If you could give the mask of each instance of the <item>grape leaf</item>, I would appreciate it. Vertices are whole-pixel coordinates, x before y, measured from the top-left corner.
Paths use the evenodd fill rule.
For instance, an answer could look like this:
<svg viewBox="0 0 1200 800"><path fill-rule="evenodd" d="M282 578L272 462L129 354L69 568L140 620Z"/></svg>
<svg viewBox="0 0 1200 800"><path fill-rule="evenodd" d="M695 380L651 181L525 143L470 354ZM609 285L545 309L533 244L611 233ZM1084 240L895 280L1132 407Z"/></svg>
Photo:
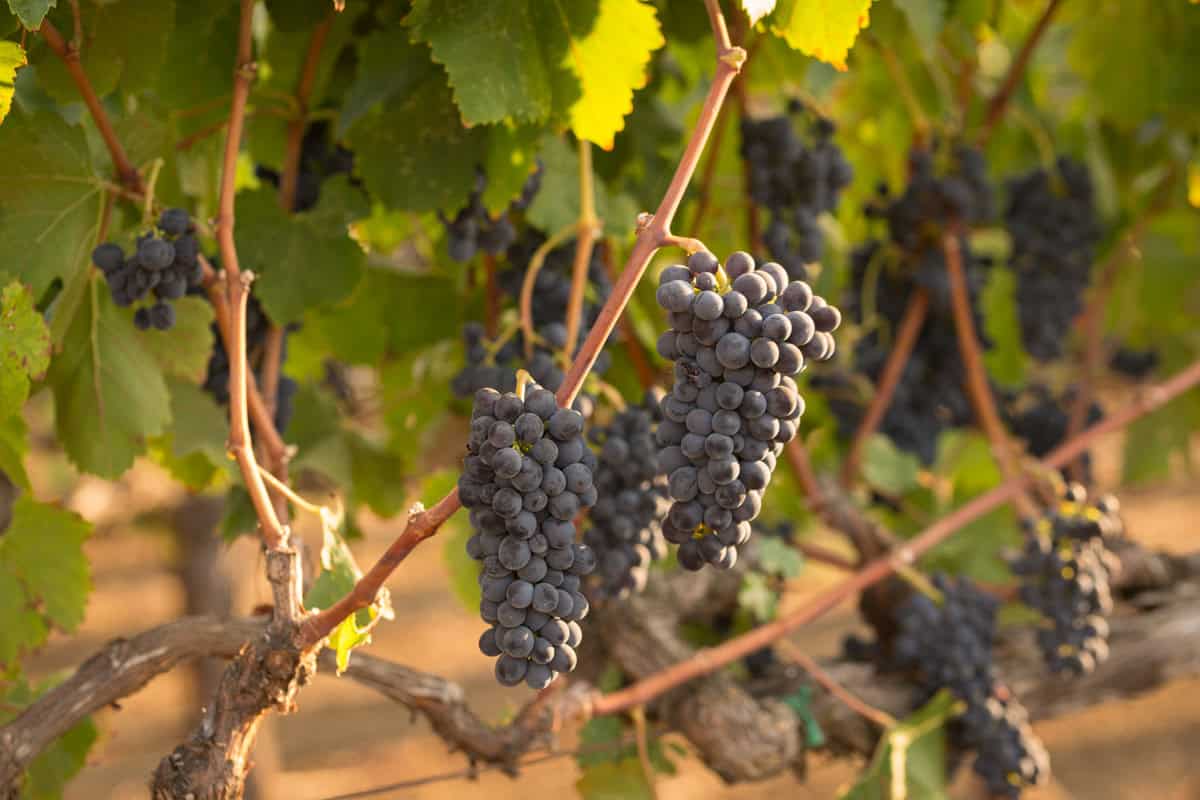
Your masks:
<svg viewBox="0 0 1200 800"><path fill-rule="evenodd" d="M190 478L187 482L193 489L201 489L210 484L216 473L223 470L231 475L235 469L234 464L226 455L226 443L228 432L228 413L225 408L218 406L215 400L196 385L176 378L167 378L167 385L169 390L172 421L172 431L169 444L169 455L183 472L180 476ZM203 463L196 463L196 459L202 459Z"/></svg>
<svg viewBox="0 0 1200 800"><path fill-rule="evenodd" d="M288 32L302 31L309 33L312 28L320 23L329 15L333 13L332 4L323 0L300 2L293 0L267 0L266 5L272 22L278 30ZM343 14L339 16L350 16Z"/></svg>
<svg viewBox="0 0 1200 800"><path fill-rule="evenodd" d="M646 85L650 55L664 44L654 7L639 0L597 0L566 3L559 0L529 0L517 3L494 0L487 2L417 0L408 21L416 38L430 44L435 60L446 67L465 124L472 125L515 118L527 121L544 121L553 115L566 117L574 134L608 149L632 108L633 91Z"/></svg>
<svg viewBox="0 0 1200 800"><path fill-rule="evenodd" d="M26 424L21 416L15 414L5 418L0 416L0 468L14 484L27 490L31 488L23 463L23 459L28 451Z"/></svg>
<svg viewBox="0 0 1200 800"><path fill-rule="evenodd" d="M962 704L946 691L942 691L920 709L888 729L879 743L872 761L853 786L839 796L839 800L881 800L904 797L934 800L947 797L945 760L946 746L945 728L948 721L960 712Z"/></svg>
<svg viewBox="0 0 1200 800"><path fill-rule="evenodd" d="M88 562L83 551L83 543L92 531L91 525L74 513L35 501L27 495L23 495L14 502L10 526L0 539L0 564L20 579L31 602L36 603L47 622L67 632L73 631L82 621L91 584Z"/></svg>
<svg viewBox="0 0 1200 800"><path fill-rule="evenodd" d="M142 347L158 364L165 374L198 381L204 377L213 348L214 336L210 326L214 318L213 306L203 297L190 296L173 301L177 316L175 326L169 331L164 332L152 329L138 332L138 339Z"/></svg>
<svg viewBox="0 0 1200 800"><path fill-rule="evenodd" d="M305 606L312 609L328 608L352 589L362 573L342 535L337 531L340 521L334 514L322 512L323 542L321 553L321 571L304 598ZM340 623L328 638L326 645L336 653L337 671L339 675L348 667L351 649L370 643L372 627L378 618L391 619L392 613L387 590L383 588L372 606L352 614Z"/></svg>
<svg viewBox="0 0 1200 800"><path fill-rule="evenodd" d="M335 303L351 294L361 277L365 262L363 250L349 237L347 227L329 210L340 196L336 191L322 192L322 206L311 212L288 215L279 207L276 193L267 187L239 195L236 238L241 269L254 271L258 276L255 293L272 319L282 323L299 320L307 309Z"/></svg>
<svg viewBox="0 0 1200 800"><path fill-rule="evenodd" d="M872 0L780 0L770 19L770 26L773 33L784 38L791 47L844 70L846 57L860 30L869 24L869 10Z"/></svg>
<svg viewBox="0 0 1200 800"><path fill-rule="evenodd" d="M578 153L560 137L548 136L543 141L540 156L544 166L541 187L527 213L528 220L545 232L552 233L578 220L580 197L577 160ZM622 233L633 230L639 208L628 195L610 193L602 183L598 182L594 185L596 212L610 230Z"/></svg>
<svg viewBox="0 0 1200 800"><path fill-rule="evenodd" d="M156 99L172 108L204 106L213 109L209 114L193 115L184 120L189 126L180 133L192 133L229 116L227 103L205 105L205 101L212 101L230 91L230 70L236 59L239 17L238 5L224 0L188 0L175 3L173 31L164 62L156 77L159 89ZM214 137L211 141L219 144L222 137Z"/></svg>
<svg viewBox="0 0 1200 800"><path fill-rule="evenodd" d="M750 572L744 575L738 593L738 608L751 614L757 621L762 622L773 619L777 612L779 596L777 592L772 589L766 577L759 573Z"/></svg>
<svg viewBox="0 0 1200 800"><path fill-rule="evenodd" d="M460 514L451 517L443 526L442 536L446 536L442 551L443 563L449 574L451 587L456 597L460 600L467 611L474 613L478 611L481 598L481 590L477 580L481 566L467 554L466 545L473 532L465 516ZM432 506L456 486L457 470L442 469L427 476L422 483L419 496L427 508Z"/></svg>
<svg viewBox="0 0 1200 800"><path fill-rule="evenodd" d="M760 537L759 542L759 555L758 560L762 570L767 573L785 578L796 577L802 569L804 560L801 554L778 537Z"/></svg>
<svg viewBox="0 0 1200 800"><path fill-rule="evenodd" d="M255 535L257 531L258 520L251 500L243 485L236 484L231 487L226 496L224 515L220 524L220 530L223 541L230 543L244 535Z"/></svg>
<svg viewBox="0 0 1200 800"><path fill-rule="evenodd" d="M83 767L88 752L98 737L97 729L90 718L84 718L61 736L48 744L30 764L26 771L19 796L23 800L61 800L65 784ZM58 684L61 679L57 677L32 687L21 678L10 682L0 696L0 725L7 724L23 709Z"/></svg>
<svg viewBox="0 0 1200 800"><path fill-rule="evenodd" d="M396 94L381 110L362 116L349 131L348 140L356 155L357 168L372 195L390 208L423 211L460 208L476 183L476 166L486 158L487 133L480 127L468 129L462 126L442 74L434 73L405 92ZM456 155L450 159L445 157L450 151Z"/></svg>
<svg viewBox="0 0 1200 800"><path fill-rule="evenodd" d="M915 38L927 57L934 56L938 37L944 24L947 10L947 0L894 0L896 5L904 14Z"/></svg>
<svg viewBox="0 0 1200 800"><path fill-rule="evenodd" d="M739 4L749 19L752 26L769 14L774 10L776 4L776 0L740 0Z"/></svg>
<svg viewBox="0 0 1200 800"><path fill-rule="evenodd" d="M94 281L65 333L62 352L53 360L47 377L55 397L55 418L58 435L71 461L84 471L111 479L119 477L143 450L145 437L161 433L170 420L169 400L162 372L151 356L143 349L127 316L112 304L107 290Z"/></svg>
<svg viewBox="0 0 1200 800"><path fill-rule="evenodd" d="M1011 269L997 265L989 271L989 278L980 299L986 333L993 345L983 356L988 374L1000 384L1011 387L1019 386L1023 383L1027 365L1027 358L1022 343L1015 296L1016 279Z"/></svg>
<svg viewBox="0 0 1200 800"><path fill-rule="evenodd" d="M899 450L888 436L876 433L872 435L866 442L863 464L863 475L868 484L887 495L901 495L918 485L920 463L914 455Z"/></svg>
<svg viewBox="0 0 1200 800"><path fill-rule="evenodd" d="M0 41L0 124L4 120L10 110L15 88L16 71L27 63L25 51L18 42Z"/></svg>
<svg viewBox="0 0 1200 800"><path fill-rule="evenodd" d="M398 455L374 444L355 434L346 434L350 460L351 478L354 499L365 504L382 517L392 517L401 510L407 497L404 481L404 460Z"/></svg>
<svg viewBox="0 0 1200 800"><path fill-rule="evenodd" d="M50 351L49 333L42 318L33 307L33 298L29 291L18 282L11 282L0 294L0 418L17 414L28 395L31 379L40 379L49 365Z"/></svg>
<svg viewBox="0 0 1200 800"><path fill-rule="evenodd" d="M654 800L656 795L648 782L638 757L626 757L619 761L605 761L587 767L575 785L579 795L584 800Z"/></svg>
<svg viewBox="0 0 1200 800"><path fill-rule="evenodd" d="M0 559L0 668L12 667L24 653L32 652L45 641L49 632L47 624L30 603L20 579Z"/></svg>
<svg viewBox="0 0 1200 800"><path fill-rule="evenodd" d="M122 0L116 3L79 3L83 34L80 55L83 67L96 94L102 97L114 91L119 85L126 90L140 90L154 85L164 64L175 21L174 0ZM62 59L45 47L33 54L39 83L58 103L65 104L80 101L79 91ZM51 16L65 38L75 23L68 5L64 3Z"/></svg>
<svg viewBox="0 0 1200 800"><path fill-rule="evenodd" d="M482 197L485 208L492 214L500 214L518 196L527 181L537 168L536 153L540 136L540 129L533 126L515 126L499 124L491 127L484 166L487 182Z"/></svg>
<svg viewBox="0 0 1200 800"><path fill-rule="evenodd" d="M0 261L11 274L27 283L38 298L57 277L68 283L78 272L87 268L99 223L102 201L102 187L93 173L90 152L82 129L71 127L56 114L40 113L32 116L14 112L0 127L0 196Z"/></svg>
<svg viewBox="0 0 1200 800"><path fill-rule="evenodd" d="M56 0L8 0L8 7L19 20L24 27L30 30L35 30L40 27L45 16L51 7L56 4Z"/></svg>
<svg viewBox="0 0 1200 800"><path fill-rule="evenodd" d="M410 42L407 30L399 26L392 26L375 31L361 41L355 79L343 100L337 126L337 136L343 136L360 119L375 107L397 95L405 96L427 80L441 73L430 60L427 48Z"/></svg>

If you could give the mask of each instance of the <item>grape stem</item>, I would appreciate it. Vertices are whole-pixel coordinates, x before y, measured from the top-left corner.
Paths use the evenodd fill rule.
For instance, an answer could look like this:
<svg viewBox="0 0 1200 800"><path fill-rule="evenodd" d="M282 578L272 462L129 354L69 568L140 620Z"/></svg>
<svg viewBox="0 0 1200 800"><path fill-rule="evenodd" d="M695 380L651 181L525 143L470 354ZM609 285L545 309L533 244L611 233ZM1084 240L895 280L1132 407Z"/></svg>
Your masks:
<svg viewBox="0 0 1200 800"><path fill-rule="evenodd" d="M1011 480L1021 475L1021 467L1011 441L997 410L984 363L972 313L959 241L959 231L953 225L943 233L942 245L950 289L952 310L960 354L964 367L964 384L978 423L989 440L993 454L1005 478ZM1038 509L1021 487L1015 493L1015 504L1022 517L1031 518L1038 516Z"/></svg>
<svg viewBox="0 0 1200 800"><path fill-rule="evenodd" d="M923 326L928 311L928 295L924 289L917 287L911 294L897 330L896 337L883 368L872 400L854 435L841 469L840 480L843 487L849 488L858 474L866 442L878 428L887 412Z"/></svg>
<svg viewBox="0 0 1200 800"><path fill-rule="evenodd" d="M658 793L656 785L656 773L649 753L646 716L644 706L638 706L631 710L631 716L634 724L637 754L640 765L647 788L650 800L658 800Z"/></svg>
<svg viewBox="0 0 1200 800"><path fill-rule="evenodd" d="M618 713L646 703L686 682L714 671L778 640L828 612L850 598L894 573L898 566L906 566L965 526L1014 498L1031 479L1028 475L1017 475L985 493L977 496L930 526L895 552L873 560L862 570L790 614L740 635L614 693L597 694L590 707L594 716ZM1060 468L1091 447L1099 437L1125 428L1132 422L1156 410L1174 398L1200 384L1200 360L1161 384L1150 387L1124 408L1063 443L1040 462L1047 469Z"/></svg>
<svg viewBox="0 0 1200 800"><path fill-rule="evenodd" d="M873 707L845 688L812 658L789 640L781 639L774 645L788 660L793 662L806 672L812 679L848 708L883 729L888 729L896 724L896 719L886 712Z"/></svg>
<svg viewBox="0 0 1200 800"><path fill-rule="evenodd" d="M534 346L538 339L533 322L532 303L535 283L549 253L568 239L577 229L577 223L573 222L557 230L537 248L531 257L524 276L519 297L519 310L521 329L524 336L524 353L527 361L532 359Z"/></svg>
<svg viewBox="0 0 1200 800"><path fill-rule="evenodd" d="M976 143L981 149L985 147L1009 104L1037 46L1043 37L1056 11L1061 4L1061 0L1050 0L1013 61L1002 83L988 103L984 121Z"/></svg>
<svg viewBox="0 0 1200 800"><path fill-rule="evenodd" d="M564 355L567 360L573 356L578 337L584 294L587 282L589 266L596 237L602 231L602 225L595 212L591 142L581 139L578 144L579 154L579 175L580 211L576 231L576 241L569 298L565 316L566 340Z"/></svg>
<svg viewBox="0 0 1200 800"><path fill-rule="evenodd" d="M110 120L82 66L79 49L76 43L67 44L55 26L46 18L38 30L49 47L63 62L68 71L92 117L107 148L122 185L139 195L144 191L140 175L129 159L115 132Z"/></svg>
<svg viewBox="0 0 1200 800"><path fill-rule="evenodd" d="M322 22L313 29L294 95L294 113L288 125L284 164L280 174L279 193L280 206L286 212L293 212L300 168L302 145L309 109L309 103L316 80L321 54L336 14L331 11Z"/></svg>
<svg viewBox="0 0 1200 800"><path fill-rule="evenodd" d="M631 363L637 375L640 386L644 389L648 389L655 385L656 381L655 371L642 347L632 320L628 314L622 314L619 319L621 339ZM617 276L612 256L613 244L607 239L601 243L601 256L608 276L611 281L616 282Z"/></svg>
<svg viewBox="0 0 1200 800"><path fill-rule="evenodd" d="M1174 187L1177 169L1173 166L1158 188L1154 198L1117 244L1099 268L1094 287L1078 322L1085 347L1082 369L1079 376L1076 397L1070 412L1067 431L1069 437L1083 428L1095 393L1095 384L1100 375L1105 355L1103 323L1105 312L1119 273L1131 259L1138 257L1137 244L1153 221L1166 207ZM1072 477L1079 479L1082 473L1082 459L1071 464Z"/></svg>
<svg viewBox="0 0 1200 800"><path fill-rule="evenodd" d="M666 192L654 215L640 215L637 238L628 258L625 268L565 376L555 398L561 407L570 407L603 347L609 338L655 252L673 239L670 228L729 89L746 58L746 51L732 45L718 0L704 0L715 40L717 60L715 74L694 129ZM348 615L371 604L387 578L417 545L437 533L438 529L460 506L456 487L429 510L414 509L403 531L353 589L329 608L308 617L302 623L301 640L303 645L310 646L322 640ZM530 305L523 285L521 311L523 325L532 328ZM531 295L532 285L528 272L525 279Z"/></svg>

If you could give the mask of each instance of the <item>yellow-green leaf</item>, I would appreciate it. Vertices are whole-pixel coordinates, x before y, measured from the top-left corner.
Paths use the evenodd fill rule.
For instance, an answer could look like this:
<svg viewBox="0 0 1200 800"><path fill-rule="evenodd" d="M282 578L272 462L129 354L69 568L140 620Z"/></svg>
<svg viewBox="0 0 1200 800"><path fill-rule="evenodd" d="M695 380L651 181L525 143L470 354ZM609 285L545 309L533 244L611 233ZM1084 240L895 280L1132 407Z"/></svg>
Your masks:
<svg viewBox="0 0 1200 800"><path fill-rule="evenodd" d="M791 47L833 65L840 70L844 70L846 57L860 30L868 25L871 0L781 0L770 20L771 32L784 38Z"/></svg>
<svg viewBox="0 0 1200 800"><path fill-rule="evenodd" d="M19 68L27 63L26 54L19 43L8 41L0 41L0 123L4 120L10 110L15 88L15 80L16 72Z"/></svg>

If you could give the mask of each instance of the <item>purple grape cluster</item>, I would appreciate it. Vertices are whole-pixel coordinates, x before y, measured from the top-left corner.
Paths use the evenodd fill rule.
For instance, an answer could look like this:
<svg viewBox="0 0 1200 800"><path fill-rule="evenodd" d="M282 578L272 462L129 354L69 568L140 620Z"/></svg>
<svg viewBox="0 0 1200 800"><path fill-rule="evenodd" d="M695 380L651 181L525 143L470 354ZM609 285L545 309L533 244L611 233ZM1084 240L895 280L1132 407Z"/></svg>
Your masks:
<svg viewBox="0 0 1200 800"><path fill-rule="evenodd" d="M129 306L152 293L156 302L136 309L133 322L141 330L149 329L168 330L174 326L176 316L174 308L169 301L178 299L202 284L203 270L198 258L199 248L192 222L186 209L169 208L161 215L156 228L137 238L135 251L127 257L121 246L111 242L102 243L92 253L93 263L104 273L114 301L118 306Z"/></svg>
<svg viewBox="0 0 1200 800"><path fill-rule="evenodd" d="M1086 490L1081 484L1072 484L1066 487L1058 503L1030 525L1024 550L1012 564L1013 571L1021 578L1021 601L1042 615L1042 623L1037 632L1037 642L1050 671L1082 675L1090 672L1107 658L1108 617L1112 609L1110 577L1117 565L1116 557L1107 549L1107 542L1124 533L1117 499L1109 494L1089 503Z"/></svg>
<svg viewBox="0 0 1200 800"><path fill-rule="evenodd" d="M734 252L723 265L709 252L697 252L686 264L667 267L661 274L656 300L668 313L671 326L657 341L660 355L674 362L674 386L661 403L663 418L657 429L660 468L668 477L668 491L673 502L662 528L667 541L679 545L678 560L685 569L698 570L706 563L725 569L737 562L737 548L748 540L781 449L795 436L805 405L794 380L809 360L825 361L835 355L833 332L841 322L840 312L814 293L806 282L791 280L781 264L769 262L757 267L749 253Z"/></svg>
<svg viewBox="0 0 1200 800"><path fill-rule="evenodd" d="M494 218L488 213L482 198L487 185L487 175L481 170L477 170L475 186L466 205L451 219L443 214L439 215L446 232L448 253L453 260L460 262L470 261L481 250L492 255L498 255L506 251L516 240L517 232L511 217L512 212L525 210L529 206L540 187L543 171L540 163L536 170L528 177L519 195L504 212Z"/></svg>
<svg viewBox="0 0 1200 800"><path fill-rule="evenodd" d="M583 538L597 555L598 568L589 581L592 597L622 597L642 591L647 583L651 563L666 556L667 546L661 527L670 504L667 492L667 478L659 471L655 427L660 419L661 391L649 392L642 405L629 407L616 413L608 425L592 427L588 435L598 454L595 481L599 497L589 516L590 527Z"/></svg>
<svg viewBox="0 0 1200 800"><path fill-rule="evenodd" d="M576 543L575 518L581 510L595 505L598 496L593 477L597 459L584 443L582 414L559 406L550 391L531 383L522 394L485 388L476 393L466 456L458 486L461 503L468 509L474 532L467 545L468 556L480 562L481 616L490 626L479 639L480 651L496 659L495 677L505 687L524 682L533 689L544 689L558 674L573 671L582 634L579 622L588 614L589 603L581 591L582 579L596 567L596 556L588 545Z"/></svg>

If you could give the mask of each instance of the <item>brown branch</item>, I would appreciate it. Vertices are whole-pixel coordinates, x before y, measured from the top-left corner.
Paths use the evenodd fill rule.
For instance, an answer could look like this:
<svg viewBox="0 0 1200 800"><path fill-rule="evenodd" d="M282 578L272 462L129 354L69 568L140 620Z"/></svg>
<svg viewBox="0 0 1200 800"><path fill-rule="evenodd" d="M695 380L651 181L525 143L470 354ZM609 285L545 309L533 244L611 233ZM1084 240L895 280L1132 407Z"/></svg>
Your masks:
<svg viewBox="0 0 1200 800"><path fill-rule="evenodd" d="M894 342L884 365L873 397L862 420L855 432L840 473L840 479L843 486L849 488L857 477L863 452L866 442L877 429L885 416L923 326L928 308L928 295L924 289L917 287L912 293L899 324Z"/></svg>
<svg viewBox="0 0 1200 800"><path fill-rule="evenodd" d="M811 657L790 641L784 639L777 641L775 646L790 660L797 664L818 684L832 696L848 708L883 729L887 729L896 723L895 717L868 704L844 687L828 672Z"/></svg>
<svg viewBox="0 0 1200 800"><path fill-rule="evenodd" d="M623 272L570 366L556 395L559 406L570 407L631 297L653 255L664 243L675 239L670 232L670 227L729 88L745 60L745 52L730 43L718 0L706 0L706 6L716 39L717 59L716 72L697 122L669 186L654 215L641 214L638 235ZM348 594L328 609L309 617L303 624L303 642L309 646L325 638L346 615L371 604L386 579L419 543L435 534L442 523L460 507L456 488L445 496L432 509L412 515L406 528L380 559Z"/></svg>
<svg viewBox="0 0 1200 800"><path fill-rule="evenodd" d="M857 569L859 565L852 560L828 548L809 542L800 542L795 545L795 549L803 555L806 559L842 570L851 572Z"/></svg>
<svg viewBox="0 0 1200 800"><path fill-rule="evenodd" d="M823 491L812 464L805 444L801 436L797 436L785 446L784 453L795 476L814 510L819 509L824 503Z"/></svg>
<svg viewBox="0 0 1200 800"><path fill-rule="evenodd" d="M585 140L579 140L579 166L580 212L577 225L575 249L569 298L565 316L566 338L565 358L573 357L578 336L584 296L594 242L599 230L599 222L595 211L591 143Z"/></svg>
<svg viewBox="0 0 1200 800"><path fill-rule="evenodd" d="M268 411L273 417L277 409L277 395L282 359L283 342L286 335L285 329L279 325L271 324L264 340L262 359L262 387L263 401Z"/></svg>
<svg viewBox="0 0 1200 800"><path fill-rule="evenodd" d="M893 573L897 566L907 565L966 525L1014 498L1029 480L1025 475L1020 475L972 499L935 523L891 554L874 560L859 573L818 596L800 609L710 649L697 653L694 659L682 662L620 691L598 697L592 706L595 714L614 713L647 703L654 698L695 678L710 673L771 643L821 616L838 605ZM1200 361L1197 361L1164 383L1151 387L1126 407L1064 443L1046 456L1041 463L1046 468L1059 468L1088 448L1101 436L1124 427L1200 383Z"/></svg>
<svg viewBox="0 0 1200 800"><path fill-rule="evenodd" d="M332 11L312 32L295 91L295 114L289 123L285 148L285 158L280 175L279 202L285 212L293 212L299 173L303 137L308 116L310 99L316 80L321 54L335 17Z"/></svg>
<svg viewBox="0 0 1200 800"><path fill-rule="evenodd" d="M1031 59L1033 53L1048 28L1052 18L1063 0L1049 0L1045 9L1023 44L1000 86L988 103L984 121L977 142L978 146L982 148L986 145L1005 111Z"/></svg>
<svg viewBox="0 0 1200 800"><path fill-rule="evenodd" d="M63 61L92 117L107 148L122 185L131 191L141 194L143 190L141 177L129 159L104 109L81 64L78 48L73 45L69 46L49 19L45 19L38 31L54 53Z"/></svg>
<svg viewBox="0 0 1200 800"><path fill-rule="evenodd" d="M942 244L950 287L952 309L960 354L963 362L965 388L974 410L977 421L989 440L993 454L1005 478L1010 481L1020 476L1021 470L1018 458L997 410L983 360L977 332L973 319L957 230L948 230L943 236ZM1035 518L1039 511L1022 489L1017 492L1015 500L1019 513L1026 518Z"/></svg>
<svg viewBox="0 0 1200 800"><path fill-rule="evenodd" d="M490 253L485 253L483 259L485 274L485 295L484 318L484 329L486 337L490 340L496 336L500 307L499 289L496 278L496 257Z"/></svg>
<svg viewBox="0 0 1200 800"><path fill-rule="evenodd" d="M1149 226L1168 204L1174 187L1176 170L1172 170L1164 179L1147 207L1115 246L1098 270L1094 286L1078 322L1085 349L1082 368L1078 377L1076 395L1069 417L1067 435L1072 436L1084 427L1095 392L1095 385L1102 371L1105 354L1103 321L1110 297L1120 273L1131 258L1138 256L1137 245ZM1072 474L1077 480L1082 479L1082 458L1070 464Z"/></svg>

